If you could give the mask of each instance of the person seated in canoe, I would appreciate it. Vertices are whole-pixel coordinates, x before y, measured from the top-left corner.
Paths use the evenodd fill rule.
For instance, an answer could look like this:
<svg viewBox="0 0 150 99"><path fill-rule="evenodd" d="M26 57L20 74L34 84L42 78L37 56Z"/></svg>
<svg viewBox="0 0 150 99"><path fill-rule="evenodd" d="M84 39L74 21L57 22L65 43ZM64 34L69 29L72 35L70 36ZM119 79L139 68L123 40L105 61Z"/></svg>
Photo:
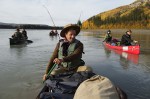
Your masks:
<svg viewBox="0 0 150 99"><path fill-rule="evenodd" d="M21 33L19 28L17 28L16 31L12 36L13 39L18 40L22 40L23 38L22 33Z"/></svg>
<svg viewBox="0 0 150 99"><path fill-rule="evenodd" d="M27 32L23 27L22 34L23 37L26 41L28 39Z"/></svg>
<svg viewBox="0 0 150 99"><path fill-rule="evenodd" d="M51 36L55 35L55 34L54 30L51 30L50 35Z"/></svg>
<svg viewBox="0 0 150 99"><path fill-rule="evenodd" d="M109 29L105 35L104 41L102 42L111 43L112 38L111 31Z"/></svg>
<svg viewBox="0 0 150 99"><path fill-rule="evenodd" d="M52 75L57 75L57 74L66 72L71 71L76 71L79 66L83 66L84 65L84 61L80 58L82 58L83 50L83 43L80 41L76 39L76 37L79 33L80 31L80 27L78 25L74 24L68 24L70 25L66 25L60 33L60 36L64 39L59 40L59 42L58 42L51 58L50 59L46 69L46 72L43 77L43 79L44 81L47 77L48 72L52 69L52 65L53 67L56 63L58 66L58 68L52 71L51 74Z"/></svg>
<svg viewBox="0 0 150 99"><path fill-rule="evenodd" d="M133 44L131 44L132 42L137 43L137 41L131 39L131 35L132 31L131 30L127 30L129 31L125 31L127 32L122 36L120 44L123 46L129 46Z"/></svg>
<svg viewBox="0 0 150 99"><path fill-rule="evenodd" d="M54 33L56 34L54 35L58 35L58 33L56 29Z"/></svg>

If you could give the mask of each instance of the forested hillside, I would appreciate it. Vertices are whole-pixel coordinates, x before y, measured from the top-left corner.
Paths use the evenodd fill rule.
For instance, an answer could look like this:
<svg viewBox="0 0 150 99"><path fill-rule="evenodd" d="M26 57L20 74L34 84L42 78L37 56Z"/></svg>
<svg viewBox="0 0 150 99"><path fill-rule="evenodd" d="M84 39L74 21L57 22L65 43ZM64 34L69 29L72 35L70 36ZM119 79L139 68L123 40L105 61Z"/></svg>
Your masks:
<svg viewBox="0 0 150 99"><path fill-rule="evenodd" d="M144 28L149 29L150 27L150 0L136 0L136 1L129 5L119 7L115 9L105 12L98 14L90 18L82 23L82 29L104 29L108 28L112 29L125 28L135 28L139 29L140 28Z"/></svg>

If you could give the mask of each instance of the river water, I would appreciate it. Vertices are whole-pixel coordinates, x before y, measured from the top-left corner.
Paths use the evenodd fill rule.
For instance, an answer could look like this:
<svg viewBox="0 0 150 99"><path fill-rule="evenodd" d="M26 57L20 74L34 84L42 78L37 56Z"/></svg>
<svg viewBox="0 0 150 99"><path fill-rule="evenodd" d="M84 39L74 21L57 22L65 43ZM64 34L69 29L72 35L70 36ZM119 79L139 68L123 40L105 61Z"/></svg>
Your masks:
<svg viewBox="0 0 150 99"><path fill-rule="evenodd" d="M12 35L15 30L13 29L0 29L0 99L34 99L43 86L42 77L45 72L46 66L51 56L56 44L60 37L49 37L49 30L27 30L29 39L33 41L33 44L14 46L10 46L8 38ZM82 31L77 38L83 42L84 46L84 50L85 54L83 55L83 59L87 65L92 67L95 73L104 76L108 77L114 84L118 86L126 92L128 96L128 99L150 99L150 60L149 62L150 56L150 30L134 30L132 35L134 39L138 40L141 46L141 51L140 55L135 55L121 52L105 48L102 43L103 38L101 38L107 30L102 30L98 31ZM119 38L126 30L112 30L113 36Z"/></svg>

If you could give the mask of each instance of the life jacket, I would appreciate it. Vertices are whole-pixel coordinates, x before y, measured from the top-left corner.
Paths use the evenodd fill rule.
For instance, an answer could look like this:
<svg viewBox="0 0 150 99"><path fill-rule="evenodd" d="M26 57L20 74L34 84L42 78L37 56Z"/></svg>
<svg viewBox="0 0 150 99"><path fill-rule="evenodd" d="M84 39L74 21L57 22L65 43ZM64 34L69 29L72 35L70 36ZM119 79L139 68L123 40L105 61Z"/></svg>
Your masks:
<svg viewBox="0 0 150 99"><path fill-rule="evenodd" d="M59 59L63 59L63 57L70 55L75 51L76 46L80 41L75 39L74 42L70 43L67 48L63 47L66 45L62 45L66 42L64 40L60 40L60 44L59 48L58 57ZM79 57L69 62L63 62L60 64L64 67L69 69L74 68L79 66L84 65L82 59L81 61L82 55L82 53L78 56ZM64 49L67 53L67 55L64 55Z"/></svg>
<svg viewBox="0 0 150 99"><path fill-rule="evenodd" d="M106 41L109 42L112 40L112 36L109 34L107 34L107 38Z"/></svg>
<svg viewBox="0 0 150 99"><path fill-rule="evenodd" d="M112 38L112 36L111 35L107 33L106 35L105 33L105 36L104 41L107 42L111 42Z"/></svg>

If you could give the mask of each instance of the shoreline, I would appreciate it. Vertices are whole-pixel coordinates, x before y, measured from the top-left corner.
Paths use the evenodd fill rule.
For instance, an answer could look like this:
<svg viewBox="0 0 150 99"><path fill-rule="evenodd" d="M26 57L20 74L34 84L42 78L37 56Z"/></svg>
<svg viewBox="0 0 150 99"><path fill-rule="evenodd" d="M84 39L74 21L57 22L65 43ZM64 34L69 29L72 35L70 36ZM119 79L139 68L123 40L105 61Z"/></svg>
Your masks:
<svg viewBox="0 0 150 99"><path fill-rule="evenodd" d="M111 30L112 33L124 33L128 30L130 29L95 29L91 30L93 29L83 30L81 28L81 31L86 32L99 33L97 32L101 33L105 33L109 30ZM131 29L133 33L138 33L142 32L145 33L149 33L150 35L150 29Z"/></svg>

